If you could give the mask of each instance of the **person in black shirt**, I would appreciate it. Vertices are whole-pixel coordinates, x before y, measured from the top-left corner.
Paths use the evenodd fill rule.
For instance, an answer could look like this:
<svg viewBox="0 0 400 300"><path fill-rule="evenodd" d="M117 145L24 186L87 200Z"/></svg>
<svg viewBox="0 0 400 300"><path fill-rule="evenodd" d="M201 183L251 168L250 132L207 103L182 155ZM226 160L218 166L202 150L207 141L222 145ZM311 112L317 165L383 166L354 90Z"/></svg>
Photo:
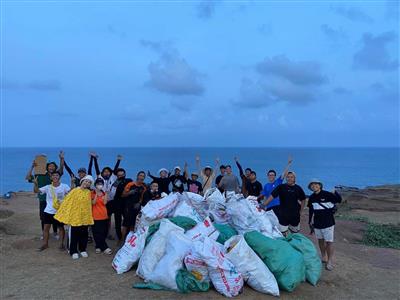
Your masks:
<svg viewBox="0 0 400 300"><path fill-rule="evenodd" d="M221 180L225 174L226 170L226 169L225 165L220 165L220 175L217 176L215 180L215 185L218 187Z"/></svg>
<svg viewBox="0 0 400 300"><path fill-rule="evenodd" d="M287 177L287 183L279 185L273 190L268 198L264 203L264 205L268 205L274 198L279 197L280 199L280 212L278 217L280 225L280 229L283 234L287 235L289 229L292 232L299 232L300 228L300 217L305 205L306 196L303 190L300 186L295 183L296 178L294 172L288 172Z"/></svg>
<svg viewBox="0 0 400 300"><path fill-rule="evenodd" d="M334 229L335 221L334 216L335 204L341 202L342 200L341 196L335 191L333 193L322 190L323 186L321 181L314 179L309 183L308 188L314 192L309 198L308 204L309 210L309 223L311 228L313 228L318 241L321 253L322 261L326 263L326 270L333 270L333 253Z"/></svg>
<svg viewBox="0 0 400 300"><path fill-rule="evenodd" d="M176 192L183 193L184 189L184 184L188 183L187 182L186 179L187 167L187 163L185 163L184 175L181 175L181 168L178 166L177 165L174 169L174 174L169 176L170 181L172 184L172 192Z"/></svg>
<svg viewBox="0 0 400 300"><path fill-rule="evenodd" d="M150 185L150 189L146 190L143 197L142 207L146 206L147 203L152 200L157 200L161 199L161 194L159 191L159 187L157 182L152 182Z"/></svg>
<svg viewBox="0 0 400 300"><path fill-rule="evenodd" d="M151 176L150 171L148 171L148 175L152 180L158 184L158 186L160 193L164 193L168 194L170 193L169 186L171 181L170 176L170 174L167 169L163 168L159 170L160 177Z"/></svg>
<svg viewBox="0 0 400 300"><path fill-rule="evenodd" d="M255 171L251 171L250 174L249 178L250 179L246 180L246 186L245 190L247 194L245 194L246 198L248 196L254 196L259 197L263 189L262 184L257 180L256 173Z"/></svg>

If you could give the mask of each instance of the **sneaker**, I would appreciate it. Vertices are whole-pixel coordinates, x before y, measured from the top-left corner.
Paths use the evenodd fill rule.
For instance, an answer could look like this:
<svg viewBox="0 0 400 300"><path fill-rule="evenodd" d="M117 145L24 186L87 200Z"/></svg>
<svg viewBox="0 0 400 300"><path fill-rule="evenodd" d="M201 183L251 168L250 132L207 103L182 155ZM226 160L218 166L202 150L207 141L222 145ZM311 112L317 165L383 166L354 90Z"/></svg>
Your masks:
<svg viewBox="0 0 400 300"><path fill-rule="evenodd" d="M108 248L104 251L105 254L110 255L112 254L112 249Z"/></svg>
<svg viewBox="0 0 400 300"><path fill-rule="evenodd" d="M74 253L72 256L73 261L74 260L79 259L79 254L78 253Z"/></svg>
<svg viewBox="0 0 400 300"><path fill-rule="evenodd" d="M101 253L101 249L100 248L96 248L95 251L96 255L97 254Z"/></svg>
<svg viewBox="0 0 400 300"><path fill-rule="evenodd" d="M85 251L84 251L80 253L82 257L87 258L88 257L88 253Z"/></svg>
<svg viewBox="0 0 400 300"><path fill-rule="evenodd" d="M60 238L58 234L55 234L53 235L54 239L59 240L59 238Z"/></svg>

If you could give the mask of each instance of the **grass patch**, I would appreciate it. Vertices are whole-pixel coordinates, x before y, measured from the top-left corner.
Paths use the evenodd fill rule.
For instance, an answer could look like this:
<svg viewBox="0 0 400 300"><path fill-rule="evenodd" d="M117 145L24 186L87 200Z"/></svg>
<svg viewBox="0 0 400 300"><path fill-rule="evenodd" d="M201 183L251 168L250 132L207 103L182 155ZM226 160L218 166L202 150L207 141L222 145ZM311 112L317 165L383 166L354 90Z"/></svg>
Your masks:
<svg viewBox="0 0 400 300"><path fill-rule="evenodd" d="M374 246L378 247L389 248L400 249L400 225L388 225L384 224L368 223L366 231L363 238L363 244L370 246Z"/></svg>
<svg viewBox="0 0 400 300"><path fill-rule="evenodd" d="M364 223L369 223L369 219L367 217L363 216L359 216L344 214L339 214L335 216L335 218L343 220L354 221L356 221Z"/></svg>

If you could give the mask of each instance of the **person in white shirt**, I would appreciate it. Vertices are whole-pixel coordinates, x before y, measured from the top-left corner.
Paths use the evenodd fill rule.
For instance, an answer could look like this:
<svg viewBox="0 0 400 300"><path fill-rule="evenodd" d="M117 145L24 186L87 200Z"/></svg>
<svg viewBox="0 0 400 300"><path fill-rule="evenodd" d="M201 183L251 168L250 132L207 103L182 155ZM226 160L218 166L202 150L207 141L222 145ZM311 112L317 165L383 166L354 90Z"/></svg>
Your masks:
<svg viewBox="0 0 400 300"><path fill-rule="evenodd" d="M55 215L59 206L62 202L66 194L70 191L70 187L66 184L61 183L60 180L61 174L57 171L51 175L52 184L44 186L38 189L40 194L46 194L46 206L44 210L44 221L43 242L42 246L37 251L42 251L48 248L49 232L52 225L55 224L59 228L60 242L60 250L65 250L64 242L65 232L63 224L54 219L54 215Z"/></svg>

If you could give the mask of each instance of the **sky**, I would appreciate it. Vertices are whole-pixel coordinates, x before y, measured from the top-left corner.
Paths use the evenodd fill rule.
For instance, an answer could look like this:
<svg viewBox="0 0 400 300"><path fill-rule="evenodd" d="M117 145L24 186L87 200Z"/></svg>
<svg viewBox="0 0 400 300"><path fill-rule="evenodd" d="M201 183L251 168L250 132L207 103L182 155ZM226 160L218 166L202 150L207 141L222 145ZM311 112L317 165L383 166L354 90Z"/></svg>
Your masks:
<svg viewBox="0 0 400 300"><path fill-rule="evenodd" d="M399 1L221 1L13 1L3 0L1 11L1 145L5 147L58 147L62 146L135 147L146 146L201 147L388 147L399 146Z"/></svg>

